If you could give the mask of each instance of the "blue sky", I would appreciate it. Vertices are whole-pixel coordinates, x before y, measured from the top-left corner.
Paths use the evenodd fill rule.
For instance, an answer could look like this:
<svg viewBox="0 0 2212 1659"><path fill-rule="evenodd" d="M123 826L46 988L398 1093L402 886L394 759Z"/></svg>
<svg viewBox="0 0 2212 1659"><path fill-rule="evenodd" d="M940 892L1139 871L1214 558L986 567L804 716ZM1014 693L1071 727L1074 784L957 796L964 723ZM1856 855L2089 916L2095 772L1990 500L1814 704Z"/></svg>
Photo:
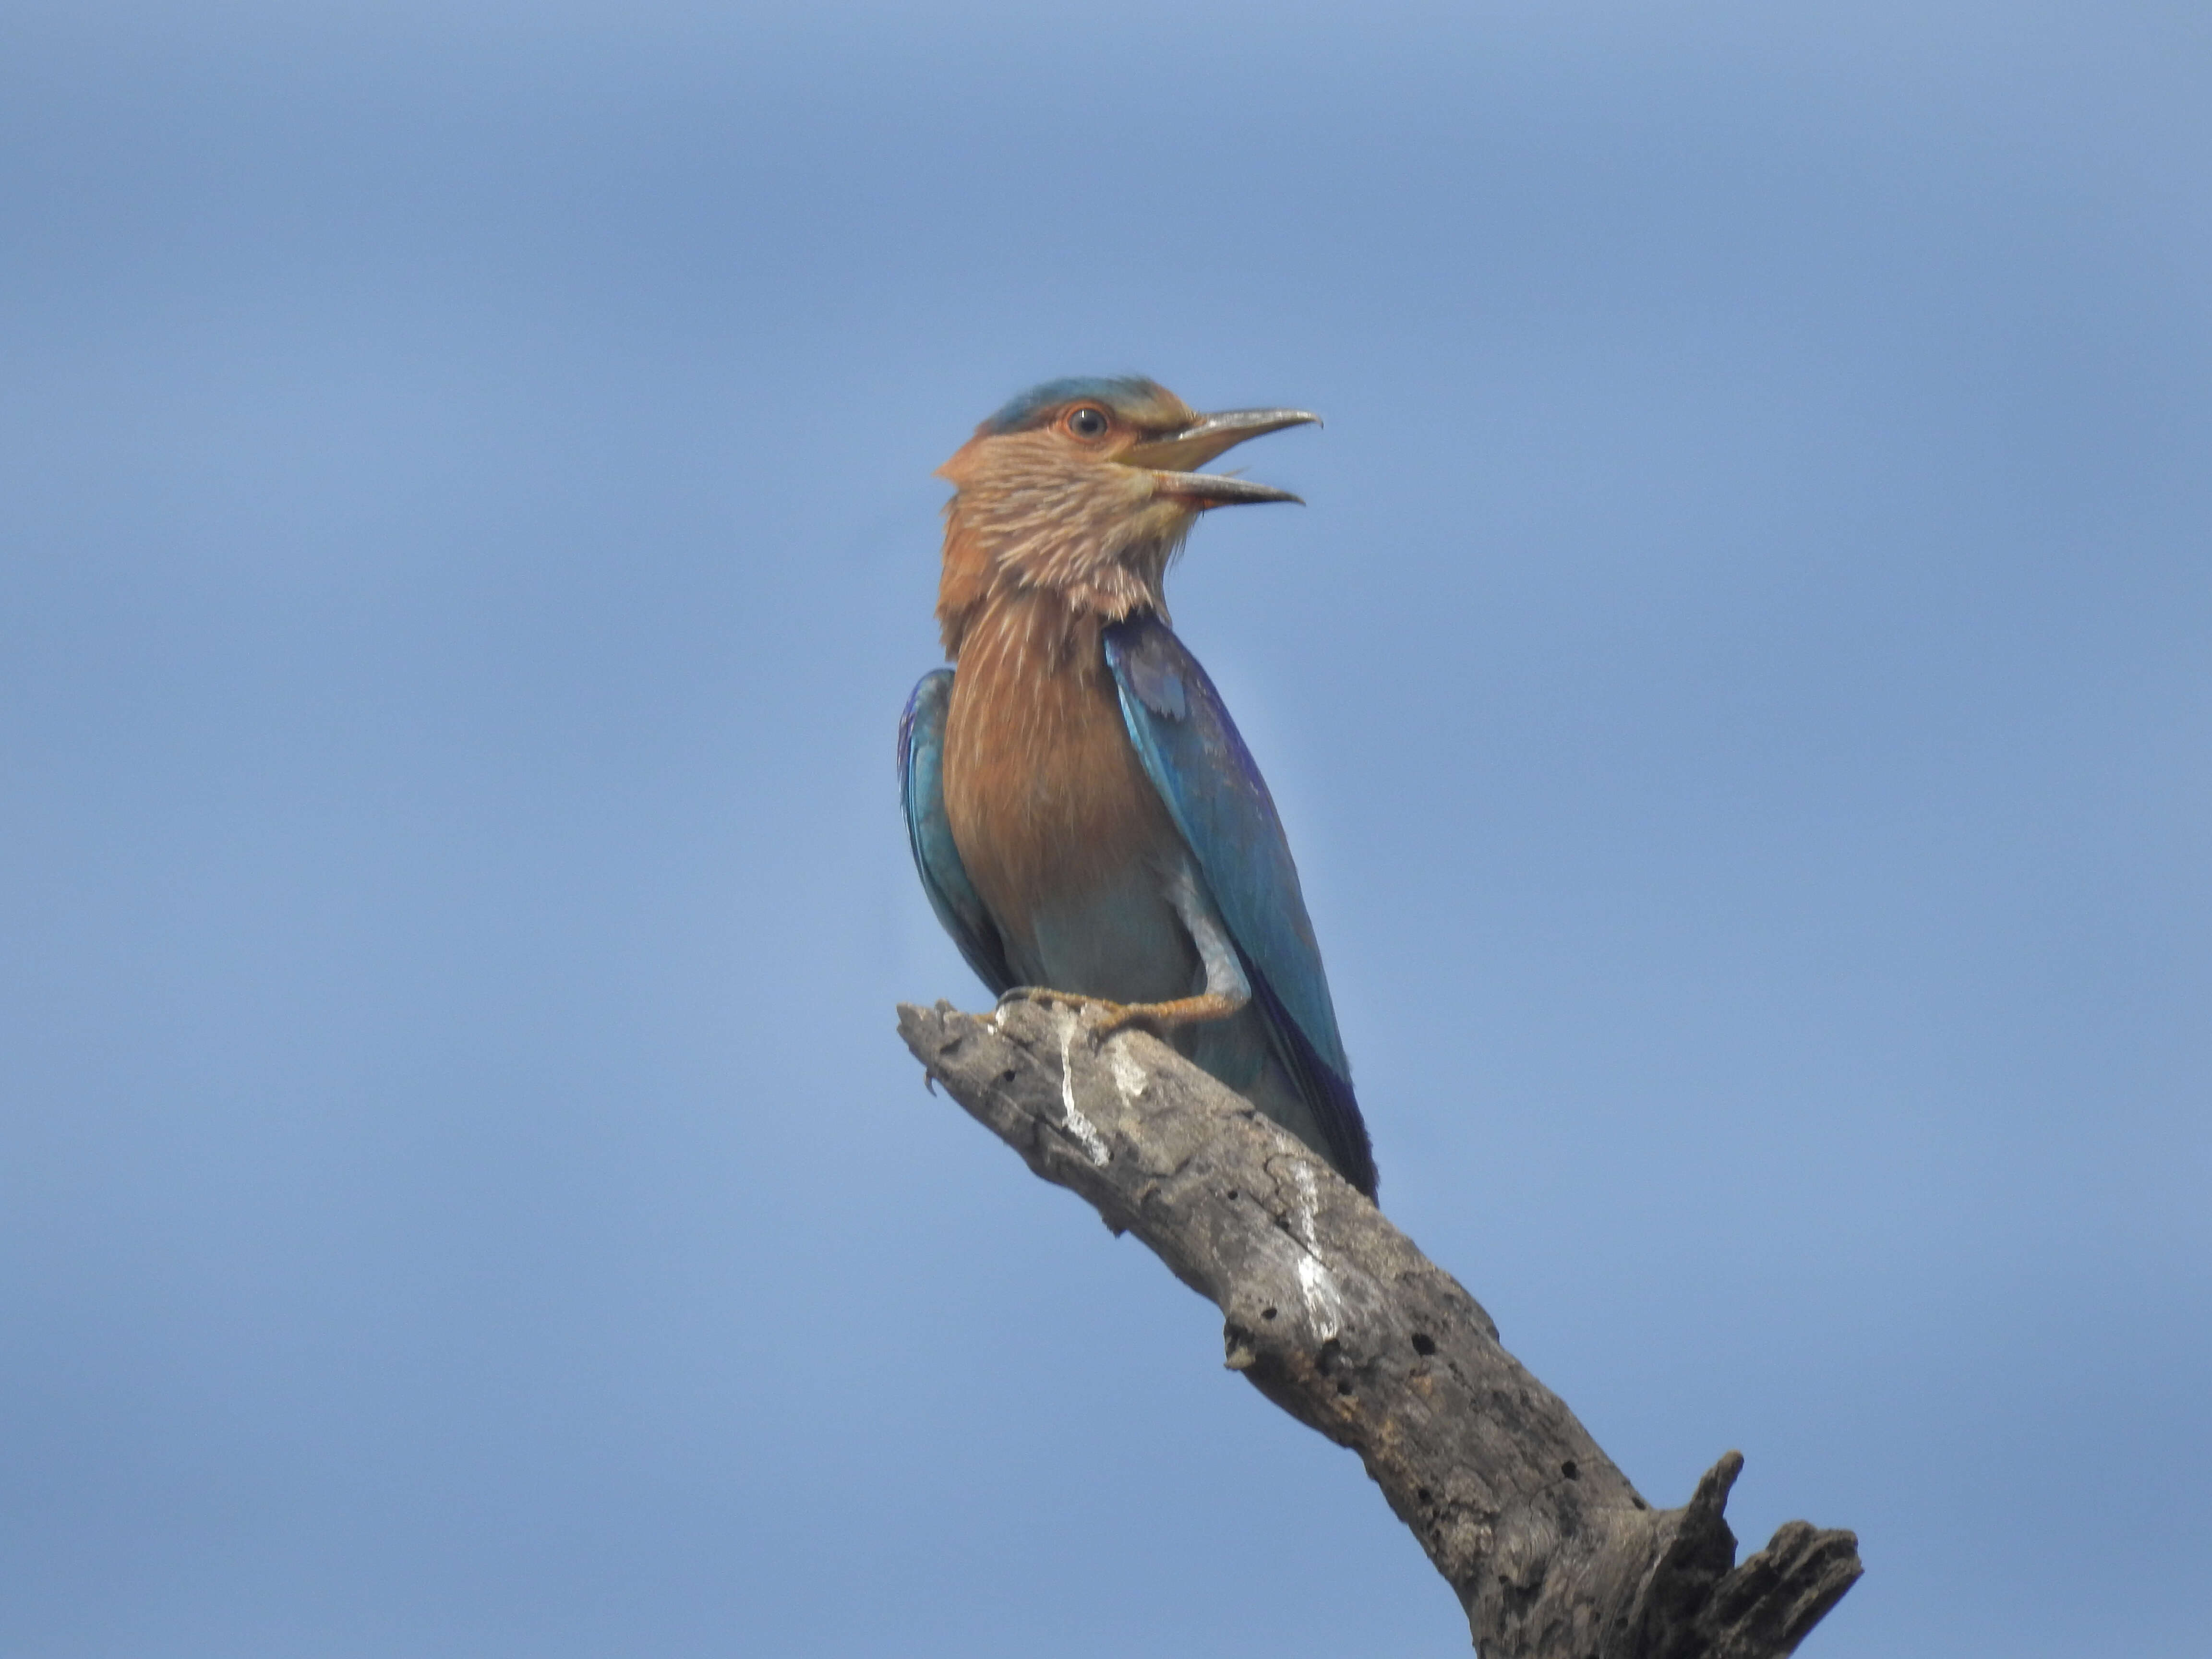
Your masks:
<svg viewBox="0 0 2212 1659"><path fill-rule="evenodd" d="M1791 1516L1859 1529L1869 1574L1804 1650L1822 1656L2201 1654L2212 1391L2212 34L2201 8L2119 4L910 7L64 6L29 3L0 22L0 1650L40 1656L1447 1653L1465 1646L1456 1606L1357 1468L1221 1370L1216 1316L921 1085L890 1028L895 1000L980 997L915 885L893 799L890 734L908 687L933 664L939 462L1012 392L1063 373L1148 373L1201 407L1292 402L1328 420L1253 447L1250 469L1310 502L1206 522L1170 583L1178 625L1229 696L1289 821L1395 1219L1469 1286L1650 1498L1672 1504L1729 1446L1749 1457L1731 1514L1748 1545Z"/></svg>

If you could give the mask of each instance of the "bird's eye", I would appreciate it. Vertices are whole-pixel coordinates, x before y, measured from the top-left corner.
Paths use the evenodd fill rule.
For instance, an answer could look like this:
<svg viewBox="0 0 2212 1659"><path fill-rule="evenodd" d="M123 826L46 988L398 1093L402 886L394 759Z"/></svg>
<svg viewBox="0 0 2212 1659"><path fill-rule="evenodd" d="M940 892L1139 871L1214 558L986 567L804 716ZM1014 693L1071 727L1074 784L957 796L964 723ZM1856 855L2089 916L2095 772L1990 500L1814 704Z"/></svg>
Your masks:
<svg viewBox="0 0 2212 1659"><path fill-rule="evenodd" d="M1068 430L1076 436L1086 439L1094 439L1105 435L1110 423L1104 412L1095 407L1086 405L1076 409L1068 415L1066 422Z"/></svg>

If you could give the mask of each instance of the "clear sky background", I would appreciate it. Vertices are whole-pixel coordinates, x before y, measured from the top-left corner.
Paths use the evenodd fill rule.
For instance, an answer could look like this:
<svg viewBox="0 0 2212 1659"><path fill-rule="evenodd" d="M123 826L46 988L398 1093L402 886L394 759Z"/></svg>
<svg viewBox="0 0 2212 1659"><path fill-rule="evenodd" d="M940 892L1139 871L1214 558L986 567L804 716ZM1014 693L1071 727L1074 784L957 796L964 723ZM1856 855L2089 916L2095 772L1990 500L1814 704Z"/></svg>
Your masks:
<svg viewBox="0 0 2212 1659"><path fill-rule="evenodd" d="M1725 1449L1749 1458L1731 1516L1748 1547L1793 1516L1859 1530L1869 1574L1806 1649L1822 1658L2206 1653L2212 1328L2212 16L2201 3L1086 5L12 4L0 16L0 1653L78 1657L1432 1654L1465 1650L1458 1607L1357 1467L1221 1369L1218 1316L922 1085L891 1030L896 1000L981 999L915 886L894 799L892 728L934 642L939 462L1008 394L1062 373L1148 373L1203 408L1295 402L1328 421L1254 446L1251 471L1310 501L1203 523L1170 593L1272 780L1298 854L1395 1219L1468 1285L1654 1503L1674 1504Z"/></svg>

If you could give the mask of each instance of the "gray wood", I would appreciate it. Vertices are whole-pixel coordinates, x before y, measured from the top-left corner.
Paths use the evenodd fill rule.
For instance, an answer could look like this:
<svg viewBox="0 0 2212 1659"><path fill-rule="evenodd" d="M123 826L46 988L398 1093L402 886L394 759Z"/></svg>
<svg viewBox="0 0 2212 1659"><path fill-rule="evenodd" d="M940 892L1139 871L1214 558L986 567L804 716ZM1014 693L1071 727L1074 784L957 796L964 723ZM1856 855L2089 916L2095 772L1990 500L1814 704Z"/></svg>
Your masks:
<svg viewBox="0 0 2212 1659"><path fill-rule="evenodd" d="M1653 1510L1562 1403L1499 1345L1495 1324L1475 1300L1312 1152L1152 1036L1133 1030L1097 1039L1093 1012L1016 1000L987 1018L902 1005L900 1032L930 1076L1045 1178L1088 1201L1115 1231L1135 1234L1177 1277L1224 1312L1225 1363L1299 1421L1353 1451L1461 1600L1482 1659L1759 1659L1788 1654L1861 1575L1854 1534L1791 1522L1741 1565L1722 1510L1743 1459L1727 1452L1680 1509Z"/></svg>

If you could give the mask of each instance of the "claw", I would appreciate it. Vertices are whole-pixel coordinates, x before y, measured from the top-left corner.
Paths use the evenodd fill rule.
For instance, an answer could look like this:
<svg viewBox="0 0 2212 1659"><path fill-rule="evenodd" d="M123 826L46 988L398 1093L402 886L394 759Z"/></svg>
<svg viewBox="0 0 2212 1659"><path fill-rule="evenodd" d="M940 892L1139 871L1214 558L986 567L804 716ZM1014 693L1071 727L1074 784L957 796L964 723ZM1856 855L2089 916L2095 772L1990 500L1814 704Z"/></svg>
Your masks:
<svg viewBox="0 0 2212 1659"><path fill-rule="evenodd" d="M1000 997L997 1006L1003 1008L1014 1001L1030 1001L1049 1006L1064 1007L1079 1012L1088 1007L1107 1010L1109 1018L1127 1012L1127 1006L1103 999L1066 992L1046 987L1018 986L1009 989Z"/></svg>

